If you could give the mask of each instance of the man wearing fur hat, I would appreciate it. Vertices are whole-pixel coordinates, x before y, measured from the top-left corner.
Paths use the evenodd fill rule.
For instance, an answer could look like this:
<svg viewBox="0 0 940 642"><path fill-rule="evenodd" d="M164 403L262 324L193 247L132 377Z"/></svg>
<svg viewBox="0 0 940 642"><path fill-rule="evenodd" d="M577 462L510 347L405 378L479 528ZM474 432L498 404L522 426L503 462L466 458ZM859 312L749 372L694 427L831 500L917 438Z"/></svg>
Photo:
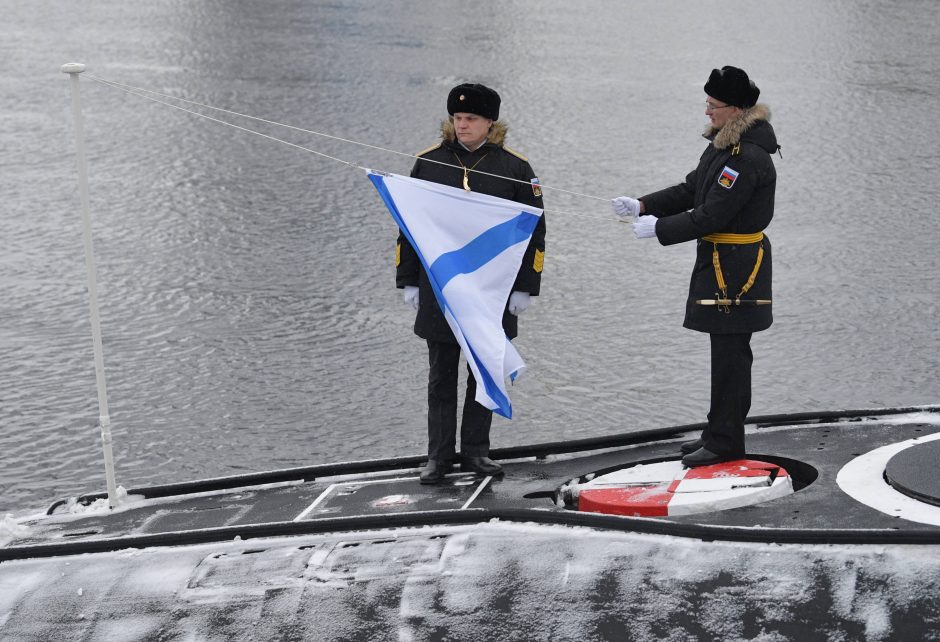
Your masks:
<svg viewBox="0 0 940 642"><path fill-rule="evenodd" d="M622 217L636 217L633 225L636 238L657 238L663 246L695 240L698 248L686 306L684 327L711 335L711 398L707 425L699 439L682 444L683 464L692 468L740 458L745 455L744 424L751 402L751 334L769 328L772 322L771 299L771 243L763 232L773 217L776 172L770 155L779 150L767 105L757 104L759 89L742 69L729 66L713 70L704 88L709 125L704 136L710 141L697 166L682 183L636 199L624 196L613 199L614 213Z"/></svg>
<svg viewBox="0 0 940 642"><path fill-rule="evenodd" d="M412 177L516 201L539 208L544 208L538 181L527 159L504 145L507 127L499 118L500 96L493 90L481 84L463 84L451 89L447 101L448 119L441 124L442 140L419 154L411 173ZM452 470L456 457L457 391L460 348L436 300L430 283L417 255L405 237L400 233L397 243L396 280L397 288L404 288L404 301L417 309L414 332L427 341L429 353L428 418L428 463L419 476L422 484L437 484ZM493 413L475 401L476 381L469 372L461 422L460 449L461 470L487 475L501 474L502 468L489 458L489 434ZM509 339L517 337L518 326L517 317L529 307L530 297L539 295L546 229L543 214L532 235L504 312L502 324Z"/></svg>

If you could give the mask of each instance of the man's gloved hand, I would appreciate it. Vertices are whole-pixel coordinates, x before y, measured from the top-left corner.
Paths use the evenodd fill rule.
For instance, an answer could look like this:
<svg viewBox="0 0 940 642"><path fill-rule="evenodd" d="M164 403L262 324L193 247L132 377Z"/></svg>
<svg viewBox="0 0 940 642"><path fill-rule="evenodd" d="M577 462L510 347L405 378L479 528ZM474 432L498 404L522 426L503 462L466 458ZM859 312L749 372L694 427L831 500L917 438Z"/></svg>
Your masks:
<svg viewBox="0 0 940 642"><path fill-rule="evenodd" d="M650 215L644 215L638 217L636 221L633 224L633 230L637 239L656 237L656 226L657 218Z"/></svg>
<svg viewBox="0 0 940 642"><path fill-rule="evenodd" d="M513 315L518 316L528 308L530 304L531 298L529 293L520 291L513 291L510 296L508 306L508 311Z"/></svg>
<svg viewBox="0 0 940 642"><path fill-rule="evenodd" d="M404 286L404 293L403 295L404 303L412 306L415 310L419 310L419 288L416 286Z"/></svg>
<svg viewBox="0 0 940 642"><path fill-rule="evenodd" d="M612 206L614 214L621 218L634 217L639 216L641 204L639 200L625 196L621 196L612 200Z"/></svg>

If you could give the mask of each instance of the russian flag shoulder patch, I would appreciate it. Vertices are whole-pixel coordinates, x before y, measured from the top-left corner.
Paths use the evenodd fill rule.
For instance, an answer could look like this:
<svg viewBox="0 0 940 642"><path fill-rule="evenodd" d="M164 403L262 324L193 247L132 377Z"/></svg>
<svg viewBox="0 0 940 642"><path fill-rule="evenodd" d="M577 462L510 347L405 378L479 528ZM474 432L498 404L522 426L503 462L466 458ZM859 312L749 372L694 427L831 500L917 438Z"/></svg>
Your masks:
<svg viewBox="0 0 940 642"><path fill-rule="evenodd" d="M727 166L725 166L719 175L718 184L727 189L731 189L740 173Z"/></svg>

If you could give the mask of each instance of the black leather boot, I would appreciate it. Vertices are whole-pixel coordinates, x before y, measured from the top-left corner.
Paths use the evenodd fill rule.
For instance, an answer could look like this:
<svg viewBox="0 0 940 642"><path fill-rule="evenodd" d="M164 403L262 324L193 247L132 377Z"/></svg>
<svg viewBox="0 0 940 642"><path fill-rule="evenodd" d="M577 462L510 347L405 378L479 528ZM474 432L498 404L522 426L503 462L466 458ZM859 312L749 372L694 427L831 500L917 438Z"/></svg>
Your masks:
<svg viewBox="0 0 940 642"><path fill-rule="evenodd" d="M691 441L683 442L680 447L680 450L684 455L692 453L704 446L704 441L700 438Z"/></svg>
<svg viewBox="0 0 940 642"><path fill-rule="evenodd" d="M691 453L686 455L682 458L682 464L688 468L692 468L711 465L743 458L745 453L729 453L725 454L719 453L715 453L703 447Z"/></svg>
<svg viewBox="0 0 940 642"><path fill-rule="evenodd" d="M461 470L473 472L488 476L495 476L503 473L502 467L487 457L461 457Z"/></svg>
<svg viewBox="0 0 940 642"><path fill-rule="evenodd" d="M454 466L449 462L442 462L431 459L420 473L420 484L437 484L441 482L448 473L452 472Z"/></svg>

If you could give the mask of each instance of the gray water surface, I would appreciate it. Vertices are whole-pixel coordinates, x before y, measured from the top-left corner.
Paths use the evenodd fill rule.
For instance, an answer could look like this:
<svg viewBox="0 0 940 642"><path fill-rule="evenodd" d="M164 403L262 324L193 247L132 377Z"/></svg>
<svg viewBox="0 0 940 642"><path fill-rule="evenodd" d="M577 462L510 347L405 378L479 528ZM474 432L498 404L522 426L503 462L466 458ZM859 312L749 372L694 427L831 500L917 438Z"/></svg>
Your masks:
<svg viewBox="0 0 940 642"><path fill-rule="evenodd" d="M933 219L940 196L940 4L931 1L722 3L494 2L185 2L181 0L22 3L0 0L0 240L0 512L41 508L54 498L104 488L67 76L58 69L71 60L87 64L82 83L104 344L118 483L127 487L341 460L420 454L425 450L426 347L411 331L413 316L394 287L394 224L362 171L115 90L87 77L103 78L411 154L435 143L449 88L470 79L499 90L511 146L528 156L546 188L548 246L541 295L522 319L518 348L530 368L511 390L515 419L494 422L494 447L600 435L704 420L708 397L708 340L680 327L694 248L637 240L600 199L562 194L555 187L605 199L645 193L679 181L693 168L704 145L703 85L711 68L731 63L749 70L771 109L780 144L776 217L767 232L774 242L774 327L755 337L754 414L937 403L940 232ZM411 159L233 117L229 121L365 166L407 174Z"/></svg>

